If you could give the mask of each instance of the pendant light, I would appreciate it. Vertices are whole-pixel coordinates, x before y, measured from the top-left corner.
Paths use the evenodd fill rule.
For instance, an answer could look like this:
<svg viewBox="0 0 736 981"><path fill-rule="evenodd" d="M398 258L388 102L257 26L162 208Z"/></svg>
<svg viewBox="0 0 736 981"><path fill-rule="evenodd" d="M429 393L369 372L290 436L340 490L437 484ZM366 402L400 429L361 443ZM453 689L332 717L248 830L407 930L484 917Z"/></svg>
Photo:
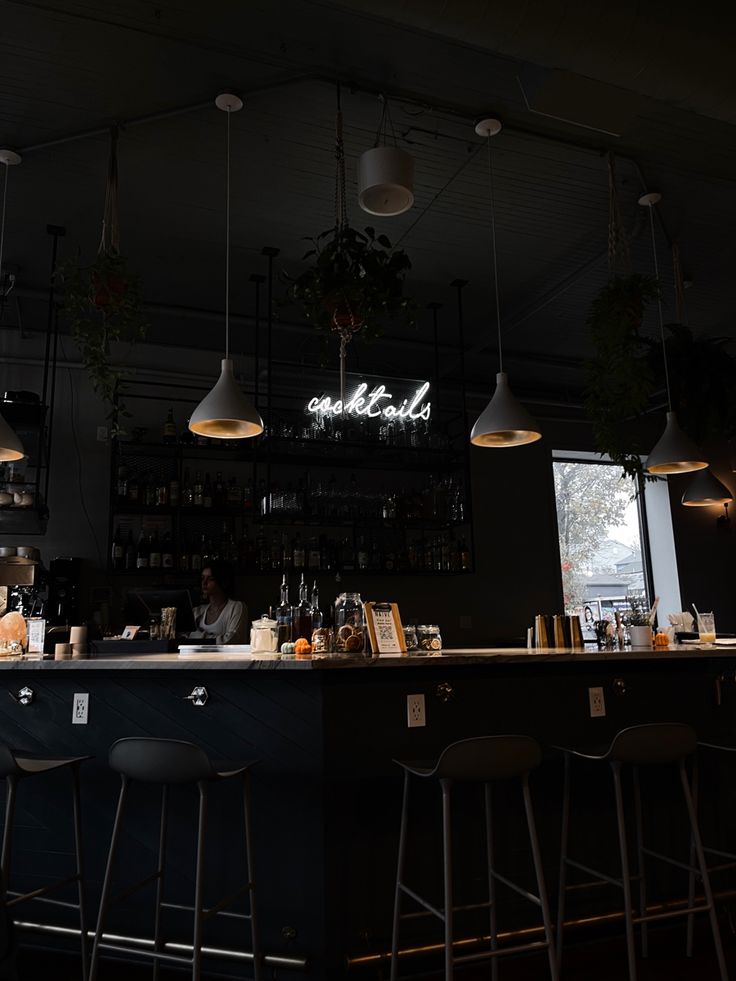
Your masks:
<svg viewBox="0 0 736 981"><path fill-rule="evenodd" d="M692 480L682 497L682 505L690 507L702 507L720 505L727 505L733 502L733 496L729 490L712 472L709 468L700 470Z"/></svg>
<svg viewBox="0 0 736 981"><path fill-rule="evenodd" d="M5 148L0 148L0 161L4 166L3 194L2 199L2 213L0 219L0 291L3 291L3 278L2 271L4 243L7 191L9 167L21 164L21 156L12 150ZM0 461L9 462L20 460L26 455L21 441L3 417L0 414ZM4 295L0 299L4 299Z"/></svg>
<svg viewBox="0 0 736 981"><path fill-rule="evenodd" d="M509 386L507 376L503 369L502 341L495 224L495 206L491 138L501 132L502 124L497 118L487 117L478 121L475 127L476 134L487 138L490 199L490 219L498 342L499 368L496 378L496 389L492 398L475 423L470 436L471 443L478 446L502 448L527 444L539 440L542 435L535 421L527 411L515 398Z"/></svg>
<svg viewBox="0 0 736 981"><path fill-rule="evenodd" d="M226 216L225 322L225 356L222 360L220 377L210 393L200 402L189 421L189 429L196 434L219 439L236 439L253 437L262 433L264 428L260 414L242 392L235 379L232 360L229 353L230 240L230 113L239 111L243 105L242 100L234 94L220 94L216 100L216 106L227 114Z"/></svg>
<svg viewBox="0 0 736 981"><path fill-rule="evenodd" d="M703 458L703 454L679 426L672 404L662 307L653 213L653 206L661 200L661 193L651 192L640 197L638 203L649 210L650 227L655 275L658 290L657 297L659 320L665 375L668 408L664 433L648 456L645 467L649 473L660 475L691 472L702 470L709 465Z"/></svg>

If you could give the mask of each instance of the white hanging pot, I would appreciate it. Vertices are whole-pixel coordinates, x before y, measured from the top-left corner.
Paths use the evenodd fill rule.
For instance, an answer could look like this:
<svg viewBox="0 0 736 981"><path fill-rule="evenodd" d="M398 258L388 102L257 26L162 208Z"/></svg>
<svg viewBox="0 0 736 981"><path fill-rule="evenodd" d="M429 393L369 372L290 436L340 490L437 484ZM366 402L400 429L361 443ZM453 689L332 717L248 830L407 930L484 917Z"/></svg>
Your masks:
<svg viewBox="0 0 736 981"><path fill-rule="evenodd" d="M378 146L364 152L359 159L358 168L358 196L360 207L369 214L381 216L392 216L402 214L411 208L414 200L413 188L414 168L413 157L407 152L395 146Z"/></svg>

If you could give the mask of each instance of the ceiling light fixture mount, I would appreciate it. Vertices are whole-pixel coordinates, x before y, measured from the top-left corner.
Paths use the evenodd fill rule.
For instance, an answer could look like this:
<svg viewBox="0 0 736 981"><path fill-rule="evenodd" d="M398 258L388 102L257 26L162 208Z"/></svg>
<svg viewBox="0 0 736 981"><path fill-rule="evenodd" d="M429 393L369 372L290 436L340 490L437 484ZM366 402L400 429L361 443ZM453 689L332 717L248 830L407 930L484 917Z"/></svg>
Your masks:
<svg viewBox="0 0 736 981"><path fill-rule="evenodd" d="M243 108L243 102L238 96L231 93L222 93L214 100L217 108L227 113L226 196L225 329L225 356L221 362L221 374L215 386L196 408L189 421L189 429L196 434L221 439L238 439L254 437L263 433L263 421L255 406L247 399L235 379L233 362L230 357L229 344L230 251L230 114Z"/></svg>
<svg viewBox="0 0 736 981"><path fill-rule="evenodd" d="M639 205L648 209L655 277L657 284L657 300L668 409L664 433L647 457L646 470L652 474L665 476L671 474L693 472L705 469L708 465L702 453L680 427L672 405L671 391L662 305L661 288L657 256L653 209L662 199L662 194L653 191L643 194L638 200Z"/></svg>
<svg viewBox="0 0 736 981"><path fill-rule="evenodd" d="M488 169L492 268L495 299L499 371L496 376L496 389L490 401L473 426L470 436L471 444L482 447L503 448L533 443L542 437L539 428L529 413L515 398L510 388L507 376L503 369L502 337L496 239L494 178L491 139L502 131L502 123L496 115L488 113L476 119L475 128L476 134L486 139L488 144Z"/></svg>

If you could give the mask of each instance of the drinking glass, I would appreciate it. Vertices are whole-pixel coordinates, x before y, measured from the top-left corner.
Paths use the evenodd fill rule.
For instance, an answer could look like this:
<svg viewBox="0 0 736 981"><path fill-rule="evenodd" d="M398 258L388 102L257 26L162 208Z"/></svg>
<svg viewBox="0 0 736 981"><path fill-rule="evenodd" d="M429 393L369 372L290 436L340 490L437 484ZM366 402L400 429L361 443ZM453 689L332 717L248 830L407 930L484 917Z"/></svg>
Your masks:
<svg viewBox="0 0 736 981"><path fill-rule="evenodd" d="M713 644L716 638L716 633L713 612L698 614L697 620L699 637L699 641L703 644Z"/></svg>

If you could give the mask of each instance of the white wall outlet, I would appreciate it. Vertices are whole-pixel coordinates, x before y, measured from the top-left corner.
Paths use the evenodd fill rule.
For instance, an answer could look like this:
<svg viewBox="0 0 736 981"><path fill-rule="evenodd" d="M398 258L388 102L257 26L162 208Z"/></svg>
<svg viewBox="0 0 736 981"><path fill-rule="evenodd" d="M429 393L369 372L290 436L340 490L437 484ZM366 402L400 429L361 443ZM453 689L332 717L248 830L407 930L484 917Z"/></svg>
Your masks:
<svg viewBox="0 0 736 981"><path fill-rule="evenodd" d="M89 693L75 693L73 697L73 707L72 724L88 724Z"/></svg>
<svg viewBox="0 0 736 981"><path fill-rule="evenodd" d="M604 691L602 687L592 687L588 689L590 716L591 718L604 717L606 714L604 695Z"/></svg>
<svg viewBox="0 0 736 981"><path fill-rule="evenodd" d="M109 434L108 431L108 427L104 426L98 426L96 431L97 433L97 441L103 442L107 442Z"/></svg>
<svg viewBox="0 0 736 981"><path fill-rule="evenodd" d="M407 696L407 727L422 727L426 726L425 698L423 694L412 694Z"/></svg>

